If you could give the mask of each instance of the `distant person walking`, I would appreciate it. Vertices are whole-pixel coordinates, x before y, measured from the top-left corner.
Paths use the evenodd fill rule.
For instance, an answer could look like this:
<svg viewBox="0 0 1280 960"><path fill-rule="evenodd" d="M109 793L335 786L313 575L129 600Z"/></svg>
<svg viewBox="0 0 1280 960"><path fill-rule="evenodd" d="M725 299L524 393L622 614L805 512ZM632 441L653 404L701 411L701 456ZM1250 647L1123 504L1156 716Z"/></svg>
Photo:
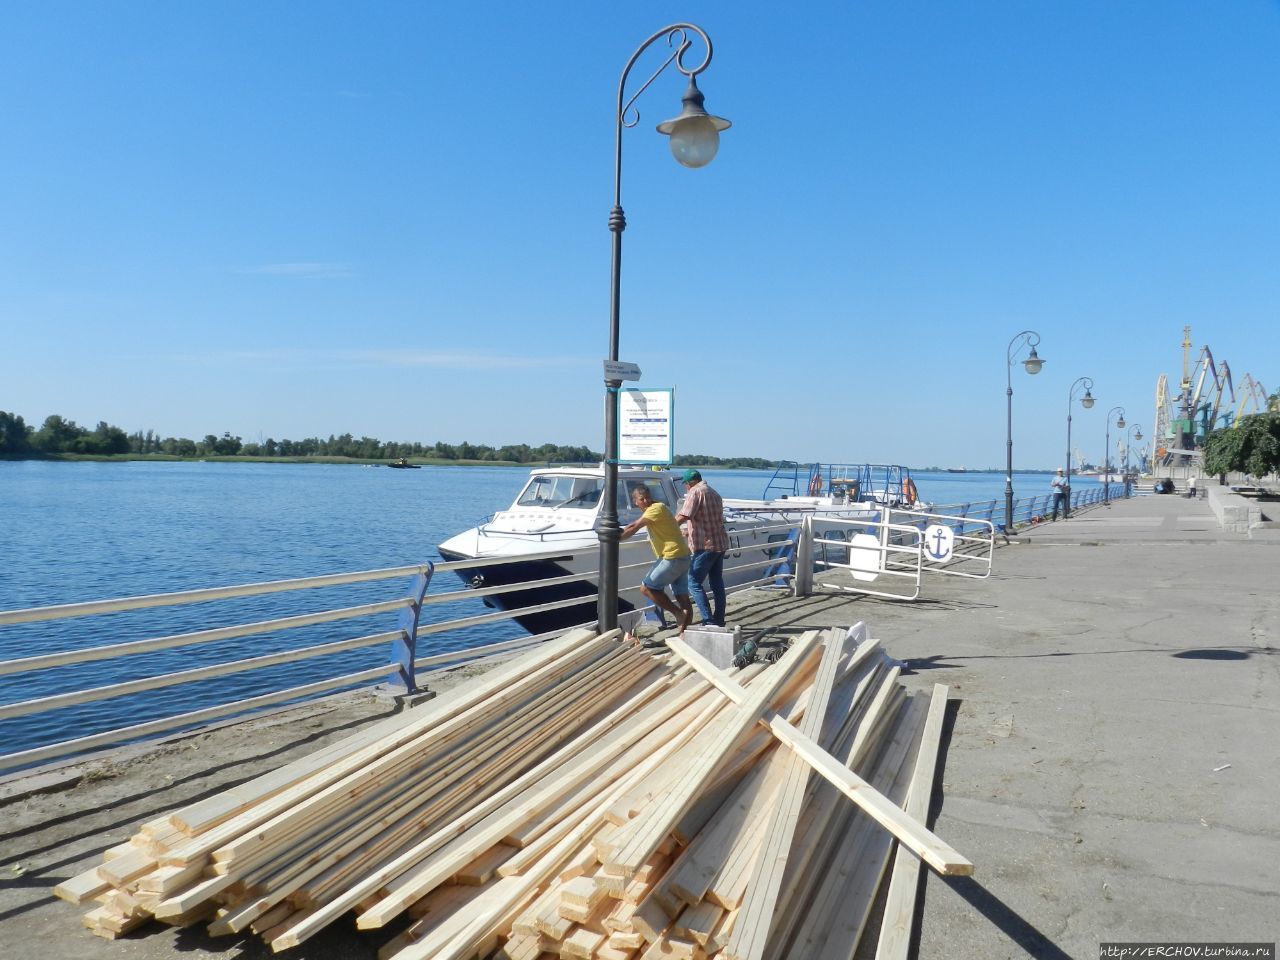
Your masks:
<svg viewBox="0 0 1280 960"><path fill-rule="evenodd" d="M680 637L692 620L692 607L689 597L688 577L691 561L690 551L685 543L675 519L665 504L653 501L650 490L642 483L635 483L630 490L632 502L643 514L621 531L620 540L626 540L643 529L648 528L650 544L657 561L644 578L640 589L643 595L660 609L675 616ZM675 596L675 603L668 597L665 590L670 585Z"/></svg>
<svg viewBox="0 0 1280 960"><path fill-rule="evenodd" d="M692 558L688 579L690 592L704 623L725 626L726 593L723 576L724 558L729 546L729 540L723 517L723 501L720 495L705 482L697 470L687 469L682 476L687 492L685 501L675 519L678 523L683 524ZM713 603L709 605L704 580L711 590Z"/></svg>
<svg viewBox="0 0 1280 960"><path fill-rule="evenodd" d="M1060 506L1062 510L1064 519L1069 518L1069 482L1065 479L1063 468L1058 468L1050 483L1053 494L1053 520L1057 521Z"/></svg>

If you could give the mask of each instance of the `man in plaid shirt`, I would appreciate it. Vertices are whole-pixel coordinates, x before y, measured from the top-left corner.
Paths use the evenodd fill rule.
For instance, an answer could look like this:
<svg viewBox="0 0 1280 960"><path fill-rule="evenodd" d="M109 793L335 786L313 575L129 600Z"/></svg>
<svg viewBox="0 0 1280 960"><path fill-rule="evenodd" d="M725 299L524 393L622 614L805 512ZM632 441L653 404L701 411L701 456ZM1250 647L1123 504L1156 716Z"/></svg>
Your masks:
<svg viewBox="0 0 1280 960"><path fill-rule="evenodd" d="M687 490L686 499L675 519L678 523L687 524L684 528L693 559L688 576L690 592L705 624L725 625L726 594L723 577L723 564L729 541L723 518L723 502L721 496L704 481L697 470L687 468L682 478ZM713 600L713 607L709 605L704 580L710 588Z"/></svg>

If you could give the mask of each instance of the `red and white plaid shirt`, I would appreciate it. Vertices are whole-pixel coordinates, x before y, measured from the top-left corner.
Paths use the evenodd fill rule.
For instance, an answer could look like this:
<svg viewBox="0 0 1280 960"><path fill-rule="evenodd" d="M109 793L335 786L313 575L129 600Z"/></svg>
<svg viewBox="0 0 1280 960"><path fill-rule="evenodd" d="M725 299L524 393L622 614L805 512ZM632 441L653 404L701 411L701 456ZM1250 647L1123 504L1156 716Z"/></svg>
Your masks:
<svg viewBox="0 0 1280 960"><path fill-rule="evenodd" d="M704 551L725 552L729 549L729 540L723 519L723 499L703 480L689 489L679 514L687 518L686 534L689 546L694 553Z"/></svg>

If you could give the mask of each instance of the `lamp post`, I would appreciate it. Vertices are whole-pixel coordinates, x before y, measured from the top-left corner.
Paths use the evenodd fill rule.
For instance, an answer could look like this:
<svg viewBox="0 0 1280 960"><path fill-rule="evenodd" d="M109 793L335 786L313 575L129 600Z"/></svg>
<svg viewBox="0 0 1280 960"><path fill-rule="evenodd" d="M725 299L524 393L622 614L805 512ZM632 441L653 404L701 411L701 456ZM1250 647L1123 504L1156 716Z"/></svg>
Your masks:
<svg viewBox="0 0 1280 960"><path fill-rule="evenodd" d="M1019 333L1010 341L1007 351L1007 439L1006 450L1007 454L1005 496L1004 532L1006 536L1013 531L1012 440L1012 399L1011 370L1017 353L1024 343L1030 347L1028 358L1022 361L1027 373L1033 375L1039 373L1044 361L1038 356L1035 348L1040 341L1040 336L1034 331L1027 330Z"/></svg>
<svg viewBox="0 0 1280 960"><path fill-rule="evenodd" d="M1093 381L1086 376L1078 376L1073 383L1066 399L1066 485L1071 486L1071 404L1075 403L1075 392L1079 387L1084 387L1084 395L1080 400L1080 405L1086 409L1093 406ZM1071 498L1069 494L1064 505L1066 516L1071 517Z"/></svg>
<svg viewBox="0 0 1280 960"><path fill-rule="evenodd" d="M1127 497L1130 485L1129 476L1129 453L1131 444L1134 440L1140 442L1143 438L1140 425L1135 424L1130 427L1125 445L1124 488Z"/></svg>
<svg viewBox="0 0 1280 960"><path fill-rule="evenodd" d="M1104 502L1109 506L1109 479L1111 471L1109 461L1110 456L1109 437L1109 431L1113 414L1120 413L1116 423L1117 428L1123 430L1126 426L1123 407L1117 406L1108 411L1106 425L1106 438L1104 444L1104 462L1103 466L1104 476Z"/></svg>
<svg viewBox="0 0 1280 960"><path fill-rule="evenodd" d="M713 51L711 41L702 29L686 22L666 26L641 44L626 63L618 87L615 141L615 180L614 203L607 222L612 238L609 361L619 360L619 326L621 241L626 222L620 199L623 129L634 127L641 117L632 108L637 98L671 63L690 80L682 98L683 108L679 116L656 126L659 132L669 136L672 154L681 165L696 168L708 164L717 153L720 132L730 126L730 121L707 114L695 79L711 62ZM603 632L617 627L620 526L618 520L618 437L617 396L623 382L605 375L605 449L603 506L597 525L600 546L598 580L598 627ZM626 83L633 65L648 47L663 38L674 50L630 99L624 101ZM697 66L689 67L683 61L692 44L688 33L696 33L706 47L706 55Z"/></svg>

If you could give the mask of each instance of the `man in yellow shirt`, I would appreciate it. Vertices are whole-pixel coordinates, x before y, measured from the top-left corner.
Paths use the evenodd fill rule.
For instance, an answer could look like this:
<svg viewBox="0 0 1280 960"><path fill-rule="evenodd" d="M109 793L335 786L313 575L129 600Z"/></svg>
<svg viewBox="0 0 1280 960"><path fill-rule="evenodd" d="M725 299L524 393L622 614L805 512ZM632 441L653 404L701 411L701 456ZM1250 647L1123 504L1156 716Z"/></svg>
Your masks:
<svg viewBox="0 0 1280 960"><path fill-rule="evenodd" d="M692 619L692 607L689 596L688 573L691 562L691 553L673 515L665 504L653 501L650 491L644 484L637 483L630 489L631 501L643 514L621 531L620 539L626 540L642 529L648 528L650 543L657 561L646 575L640 588L643 595L658 607L674 616L681 637ZM670 585L675 596L674 604L664 590Z"/></svg>

